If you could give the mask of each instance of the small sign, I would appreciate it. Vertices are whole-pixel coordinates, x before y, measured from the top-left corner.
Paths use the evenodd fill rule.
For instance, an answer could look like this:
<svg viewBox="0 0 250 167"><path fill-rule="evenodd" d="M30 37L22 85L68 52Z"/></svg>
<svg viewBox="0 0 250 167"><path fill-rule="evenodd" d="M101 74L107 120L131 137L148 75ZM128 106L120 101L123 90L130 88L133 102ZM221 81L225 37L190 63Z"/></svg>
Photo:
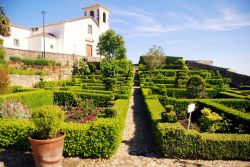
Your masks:
<svg viewBox="0 0 250 167"><path fill-rule="evenodd" d="M195 104L189 104L187 107L187 112L190 113L194 111L195 109Z"/></svg>

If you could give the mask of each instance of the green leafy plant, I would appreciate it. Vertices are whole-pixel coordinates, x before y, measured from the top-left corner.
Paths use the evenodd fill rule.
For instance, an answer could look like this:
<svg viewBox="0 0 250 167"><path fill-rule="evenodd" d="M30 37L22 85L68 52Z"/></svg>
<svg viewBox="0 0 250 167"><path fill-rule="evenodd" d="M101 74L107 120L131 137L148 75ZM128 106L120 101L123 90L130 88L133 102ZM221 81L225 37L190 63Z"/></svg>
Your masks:
<svg viewBox="0 0 250 167"><path fill-rule="evenodd" d="M204 108L201 110L202 114L201 119L200 117L199 122L201 126L202 131L204 132L208 132L213 133L220 129L220 128L219 124L222 119L222 117L218 114L214 112L210 111L212 110L208 108Z"/></svg>
<svg viewBox="0 0 250 167"><path fill-rule="evenodd" d="M200 98L205 97L205 88L206 84L205 80L201 77L197 75L193 75L195 76L190 76L192 77L188 80L187 85L187 90L188 98Z"/></svg>
<svg viewBox="0 0 250 167"><path fill-rule="evenodd" d="M12 99L13 100L4 100L0 105L0 117L7 118L11 117L12 118L22 119L26 119L30 118L31 114L30 110L27 107L27 106L20 102Z"/></svg>
<svg viewBox="0 0 250 167"><path fill-rule="evenodd" d="M110 61L115 59L119 60L122 59L126 59L126 53L125 42L122 36L118 34L116 34L113 30L109 30L99 36L99 41L97 45L97 50L100 55L104 56L107 61Z"/></svg>
<svg viewBox="0 0 250 167"><path fill-rule="evenodd" d="M112 118L116 116L118 111L117 109L113 108L106 108L104 111L105 117L111 117Z"/></svg>
<svg viewBox="0 0 250 167"><path fill-rule="evenodd" d="M56 137L56 136L60 129L64 120L64 111L61 110L58 106L46 105L47 106L42 106L34 110L32 114L32 121L34 122L37 132L35 137L37 137L40 139L50 139Z"/></svg>
<svg viewBox="0 0 250 167"><path fill-rule="evenodd" d="M168 122L173 123L177 122L177 119L176 112L172 111L168 112L164 112L161 114L162 118L163 123L164 122Z"/></svg>

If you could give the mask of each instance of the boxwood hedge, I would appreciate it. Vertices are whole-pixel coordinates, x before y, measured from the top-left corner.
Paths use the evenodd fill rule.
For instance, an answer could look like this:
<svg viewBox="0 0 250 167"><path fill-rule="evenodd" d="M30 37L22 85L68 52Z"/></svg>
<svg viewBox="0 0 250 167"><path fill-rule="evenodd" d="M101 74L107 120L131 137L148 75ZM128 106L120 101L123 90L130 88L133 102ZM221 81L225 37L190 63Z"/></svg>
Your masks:
<svg viewBox="0 0 250 167"><path fill-rule="evenodd" d="M214 159L235 159L250 160L250 134L225 134L203 133L199 133L193 130L186 130L179 122L175 123L161 123L161 112L164 112L164 108L158 100L154 99L146 99L145 101L147 112L151 121L156 142L158 146L164 155L169 158L184 158L199 159L197 158L213 160Z"/></svg>
<svg viewBox="0 0 250 167"><path fill-rule="evenodd" d="M107 158L113 155L118 148L122 140L122 132L124 128L125 124L125 120L128 109L129 104L129 100L117 100L114 106L118 111L116 117L112 118L98 118L95 122L91 123L82 124L72 123L66 123L61 127L66 134L64 149L64 156L75 156L94 157L98 157ZM34 126L32 122L28 120L0 118L0 148L10 148L26 150L30 150L30 146L28 142L27 137L31 135L35 131Z"/></svg>

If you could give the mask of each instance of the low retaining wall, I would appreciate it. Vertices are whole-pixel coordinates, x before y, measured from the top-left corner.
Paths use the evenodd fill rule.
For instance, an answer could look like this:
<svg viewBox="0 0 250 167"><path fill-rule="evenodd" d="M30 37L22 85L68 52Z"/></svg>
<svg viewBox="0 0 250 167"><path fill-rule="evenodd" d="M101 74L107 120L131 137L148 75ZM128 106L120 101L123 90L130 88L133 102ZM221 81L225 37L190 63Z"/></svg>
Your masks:
<svg viewBox="0 0 250 167"><path fill-rule="evenodd" d="M32 88L34 87L36 83L40 81L40 77L42 76L38 75L24 75L12 74L10 75L9 76L9 80L10 78L11 85L22 86L26 88ZM59 80L59 76L56 74L48 76L43 76L44 80L44 81L48 81ZM70 79L71 77L71 75L63 75L61 78L61 80Z"/></svg>
<svg viewBox="0 0 250 167"><path fill-rule="evenodd" d="M250 85L250 76L233 72L227 70L229 69L225 68L209 65L203 64L193 61L186 61L186 63L189 67L189 68L193 69L198 68L196 69L213 70L219 70L222 76L224 77L231 78L232 84L234 86L238 86L242 84L245 85Z"/></svg>
<svg viewBox="0 0 250 167"><path fill-rule="evenodd" d="M59 62L63 65L65 65L67 64L71 66L73 65L74 60L78 60L84 57L84 56L79 55L67 54L58 53L46 52L46 58L53 60L57 61L55 62ZM9 48L5 48L4 46L5 53L6 51L7 58L10 56L24 57L27 58L34 58L41 57L42 53L43 52L37 51L24 50ZM100 61L100 57L85 57L89 60L88 61L96 62Z"/></svg>

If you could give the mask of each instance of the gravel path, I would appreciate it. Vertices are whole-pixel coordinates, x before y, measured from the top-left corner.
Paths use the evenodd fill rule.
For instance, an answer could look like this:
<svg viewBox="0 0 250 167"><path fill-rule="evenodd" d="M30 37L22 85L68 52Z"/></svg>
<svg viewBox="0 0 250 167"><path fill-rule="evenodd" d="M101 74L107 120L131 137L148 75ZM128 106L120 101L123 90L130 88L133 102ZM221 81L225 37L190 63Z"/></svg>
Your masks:
<svg viewBox="0 0 250 167"><path fill-rule="evenodd" d="M144 106L139 86L138 77L136 74L131 100L130 98L130 105L128 113L126 120L126 126L124 130L123 136L123 140L118 151L114 156L107 160L95 159L68 158L64 158L63 163L64 167L85 167L83 166L92 167L157 167L221 167L250 167L250 162L244 161L224 161L218 160L214 161L194 160L170 159L165 158L157 152L159 152L154 145L152 140L153 140L152 134L149 122L146 115ZM5 163L6 166L29 167L33 166L33 162L31 158L30 154L25 154L21 156L21 154L16 152L6 153L4 154L0 149L0 166L4 164L1 161Z"/></svg>

